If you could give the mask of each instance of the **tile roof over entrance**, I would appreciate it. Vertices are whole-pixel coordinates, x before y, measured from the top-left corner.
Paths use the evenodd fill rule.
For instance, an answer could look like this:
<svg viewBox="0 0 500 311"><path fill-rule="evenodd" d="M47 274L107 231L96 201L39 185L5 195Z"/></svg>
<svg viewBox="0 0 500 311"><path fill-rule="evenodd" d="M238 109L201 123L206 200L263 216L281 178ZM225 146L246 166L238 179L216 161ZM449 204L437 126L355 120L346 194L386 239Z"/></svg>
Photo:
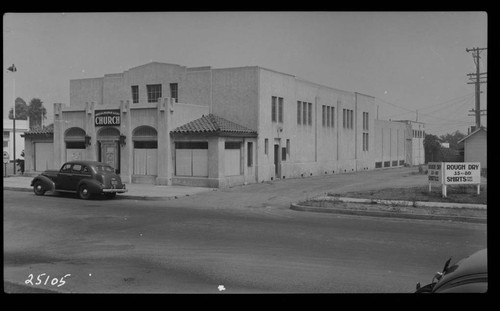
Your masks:
<svg viewBox="0 0 500 311"><path fill-rule="evenodd" d="M53 123L45 127L31 130L24 132L25 133L21 136L25 136L44 135L49 135L49 136L53 135L54 131L54 125Z"/></svg>
<svg viewBox="0 0 500 311"><path fill-rule="evenodd" d="M230 136L253 137L257 137L257 131L252 130L233 122L213 114L209 114L203 116L200 118L187 123L171 131L172 135L185 134L197 134L219 136Z"/></svg>

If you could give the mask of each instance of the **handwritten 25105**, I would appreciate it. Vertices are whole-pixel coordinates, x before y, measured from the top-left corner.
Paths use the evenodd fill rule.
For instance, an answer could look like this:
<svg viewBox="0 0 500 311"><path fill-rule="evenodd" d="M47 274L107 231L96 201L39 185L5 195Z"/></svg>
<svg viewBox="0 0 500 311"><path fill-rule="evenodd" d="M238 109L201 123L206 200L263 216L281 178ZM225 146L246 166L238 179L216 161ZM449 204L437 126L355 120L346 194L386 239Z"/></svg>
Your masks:
<svg viewBox="0 0 500 311"><path fill-rule="evenodd" d="M52 279L49 283L50 275L46 275L46 273L41 273L36 277L36 281L35 278L33 274L29 274L27 280L25 280L25 284L36 285L46 285L50 285L59 287L63 286L66 282L64 279L67 277L71 276L71 274L67 274L63 276L59 279L56 277L52 278Z"/></svg>

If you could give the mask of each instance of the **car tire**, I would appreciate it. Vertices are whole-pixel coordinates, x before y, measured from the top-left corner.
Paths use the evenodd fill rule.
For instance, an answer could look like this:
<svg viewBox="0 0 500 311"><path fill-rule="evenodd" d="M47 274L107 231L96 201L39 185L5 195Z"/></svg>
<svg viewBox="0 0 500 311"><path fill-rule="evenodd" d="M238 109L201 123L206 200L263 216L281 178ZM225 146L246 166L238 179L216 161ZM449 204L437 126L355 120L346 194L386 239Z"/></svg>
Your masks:
<svg viewBox="0 0 500 311"><path fill-rule="evenodd" d="M114 193L106 193L105 196L107 199L114 199L116 196L116 192L112 192Z"/></svg>
<svg viewBox="0 0 500 311"><path fill-rule="evenodd" d="M81 185L78 190L78 195L80 199L86 200L90 198L91 196L91 194L89 188L85 185Z"/></svg>
<svg viewBox="0 0 500 311"><path fill-rule="evenodd" d="M45 190L41 181L37 181L36 183L35 181L33 188L35 195L42 196L45 194L46 190Z"/></svg>

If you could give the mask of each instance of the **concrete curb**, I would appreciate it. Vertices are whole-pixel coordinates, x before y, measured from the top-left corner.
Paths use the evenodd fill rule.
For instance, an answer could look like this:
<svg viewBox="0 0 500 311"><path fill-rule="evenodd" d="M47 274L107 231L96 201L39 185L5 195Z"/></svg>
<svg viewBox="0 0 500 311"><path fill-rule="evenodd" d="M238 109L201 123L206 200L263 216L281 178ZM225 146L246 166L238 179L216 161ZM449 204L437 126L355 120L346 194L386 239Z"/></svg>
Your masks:
<svg viewBox="0 0 500 311"><path fill-rule="evenodd" d="M458 208L481 209L486 209L488 205L484 204L456 203L450 202L433 202L417 201L395 200L372 199L356 198L341 197L323 196L313 198L310 200L321 201L329 201L351 203L378 204L389 205L393 205L413 207L429 207L452 208Z"/></svg>
<svg viewBox="0 0 500 311"><path fill-rule="evenodd" d="M395 218L410 219L433 220L437 220L454 221L463 222L480 223L487 224L487 219L481 218L471 217L457 216L435 215L426 215L412 214L392 212L378 211L373 211L357 210L349 209L331 208L319 207L305 206L297 204L291 204L290 209L297 211L317 212L326 213L331 213L351 215Z"/></svg>
<svg viewBox="0 0 500 311"><path fill-rule="evenodd" d="M184 197L194 195L194 194L179 195L171 196L154 196L132 195L125 195L119 194L114 198L117 199L140 200L153 201L162 201L173 200ZM12 187L3 187L4 190L15 191L28 192L32 192L34 191L30 188ZM54 192L49 192L52 193Z"/></svg>

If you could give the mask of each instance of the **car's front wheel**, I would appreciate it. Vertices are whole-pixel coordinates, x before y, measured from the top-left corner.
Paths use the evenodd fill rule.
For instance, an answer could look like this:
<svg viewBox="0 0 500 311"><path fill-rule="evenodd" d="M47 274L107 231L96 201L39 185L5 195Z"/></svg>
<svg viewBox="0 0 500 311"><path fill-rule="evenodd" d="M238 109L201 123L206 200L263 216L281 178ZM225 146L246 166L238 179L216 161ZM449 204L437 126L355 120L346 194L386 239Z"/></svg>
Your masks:
<svg viewBox="0 0 500 311"><path fill-rule="evenodd" d="M91 194L87 186L85 185L81 185L79 188L78 192L78 196L82 199L86 200L90 198Z"/></svg>
<svg viewBox="0 0 500 311"><path fill-rule="evenodd" d="M43 186L42 182L38 181L36 183L35 181L33 188L35 195L41 196L45 194L46 191Z"/></svg>

